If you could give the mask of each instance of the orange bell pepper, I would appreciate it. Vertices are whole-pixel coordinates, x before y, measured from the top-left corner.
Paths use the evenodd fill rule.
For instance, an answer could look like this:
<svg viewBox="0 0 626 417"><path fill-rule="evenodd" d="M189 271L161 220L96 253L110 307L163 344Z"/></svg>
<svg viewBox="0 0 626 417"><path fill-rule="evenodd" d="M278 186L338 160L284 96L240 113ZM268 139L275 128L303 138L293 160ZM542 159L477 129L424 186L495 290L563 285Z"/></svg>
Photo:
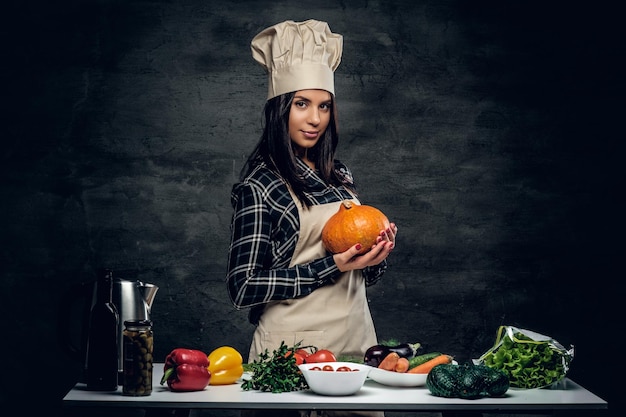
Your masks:
<svg viewBox="0 0 626 417"><path fill-rule="evenodd" d="M225 385L235 383L243 374L243 359L241 354L235 349L229 346L222 346L211 352L208 356L209 364L208 369L211 374L210 385Z"/></svg>

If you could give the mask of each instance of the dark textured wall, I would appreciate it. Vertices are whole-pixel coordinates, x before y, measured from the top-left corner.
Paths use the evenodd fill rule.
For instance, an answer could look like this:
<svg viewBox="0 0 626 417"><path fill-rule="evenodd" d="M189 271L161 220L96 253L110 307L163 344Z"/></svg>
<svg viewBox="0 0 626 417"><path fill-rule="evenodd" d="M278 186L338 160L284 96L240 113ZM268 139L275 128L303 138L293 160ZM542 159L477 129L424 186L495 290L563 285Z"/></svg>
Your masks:
<svg viewBox="0 0 626 417"><path fill-rule="evenodd" d="M429 349L446 351L462 361L477 357L492 345L498 325L510 324L545 333L577 349L570 376L617 405L608 376L607 355L615 354L615 368L622 367L612 325L623 329L621 309L608 296L624 294L623 273L616 260L623 251L623 134L614 122L623 118L623 39L612 21L617 14L596 4L584 9L530 2L398 1L322 1L310 2L226 1L98 1L28 2L3 6L2 45L3 62L1 198L0 208L4 365L0 399L4 402L41 388L44 408L57 402L79 377L81 367L57 344L59 300L73 284L91 280L97 266L111 267L117 275L159 285L153 309L157 360L174 348L186 346L206 350L228 343L246 354L252 331L245 313L232 308L224 284L231 207L228 195L244 159L259 137L267 83L261 67L250 58L249 41L259 30L283 20L320 19L344 35L345 53L336 77L341 139L339 156L354 172L364 202L382 209L401 229L385 280L368 291L380 338L422 342Z"/></svg>

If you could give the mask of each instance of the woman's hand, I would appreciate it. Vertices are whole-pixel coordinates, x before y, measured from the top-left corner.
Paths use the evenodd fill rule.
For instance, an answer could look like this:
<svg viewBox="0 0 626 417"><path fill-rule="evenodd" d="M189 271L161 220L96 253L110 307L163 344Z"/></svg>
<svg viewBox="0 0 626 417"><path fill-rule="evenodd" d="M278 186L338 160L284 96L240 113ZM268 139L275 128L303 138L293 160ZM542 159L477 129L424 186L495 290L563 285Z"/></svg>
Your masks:
<svg viewBox="0 0 626 417"><path fill-rule="evenodd" d="M371 250L362 255L357 255L362 245L358 243L346 251L342 253L335 254L333 257L338 269L342 272L358 269L362 269L369 266L374 266L379 264L386 259L395 246L395 241L398 229L395 223L391 223L389 228L381 231L377 239L376 243L372 246Z"/></svg>

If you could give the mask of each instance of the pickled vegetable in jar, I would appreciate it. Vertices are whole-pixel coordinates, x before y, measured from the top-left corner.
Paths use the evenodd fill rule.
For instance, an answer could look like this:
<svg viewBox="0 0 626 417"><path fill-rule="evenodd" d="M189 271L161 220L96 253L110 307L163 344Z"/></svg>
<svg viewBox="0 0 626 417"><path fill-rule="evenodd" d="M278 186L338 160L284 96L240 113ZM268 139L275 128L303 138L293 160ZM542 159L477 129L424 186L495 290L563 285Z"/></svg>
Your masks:
<svg viewBox="0 0 626 417"><path fill-rule="evenodd" d="M123 373L122 377L123 395L132 396L146 396L151 395L152 389L153 361L153 339L152 322L149 320L129 320L124 322L125 328L123 334Z"/></svg>

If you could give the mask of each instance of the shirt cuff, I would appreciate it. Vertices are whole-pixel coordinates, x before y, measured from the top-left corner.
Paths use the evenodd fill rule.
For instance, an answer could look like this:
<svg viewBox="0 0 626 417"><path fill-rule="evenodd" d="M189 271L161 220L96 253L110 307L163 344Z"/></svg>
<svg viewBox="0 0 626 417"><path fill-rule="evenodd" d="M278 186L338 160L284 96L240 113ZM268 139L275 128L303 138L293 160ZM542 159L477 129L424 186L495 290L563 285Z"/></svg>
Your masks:
<svg viewBox="0 0 626 417"><path fill-rule="evenodd" d="M375 284L381 279L383 274L387 271L387 261L385 260L379 264L375 266L367 267L363 269L362 273L366 283L366 286L370 286Z"/></svg>
<svg viewBox="0 0 626 417"><path fill-rule="evenodd" d="M309 268L313 276L317 278L316 281L320 286L322 286L332 282L341 275L341 273L338 268L334 261L333 256L328 256L323 258L318 259L309 263Z"/></svg>

